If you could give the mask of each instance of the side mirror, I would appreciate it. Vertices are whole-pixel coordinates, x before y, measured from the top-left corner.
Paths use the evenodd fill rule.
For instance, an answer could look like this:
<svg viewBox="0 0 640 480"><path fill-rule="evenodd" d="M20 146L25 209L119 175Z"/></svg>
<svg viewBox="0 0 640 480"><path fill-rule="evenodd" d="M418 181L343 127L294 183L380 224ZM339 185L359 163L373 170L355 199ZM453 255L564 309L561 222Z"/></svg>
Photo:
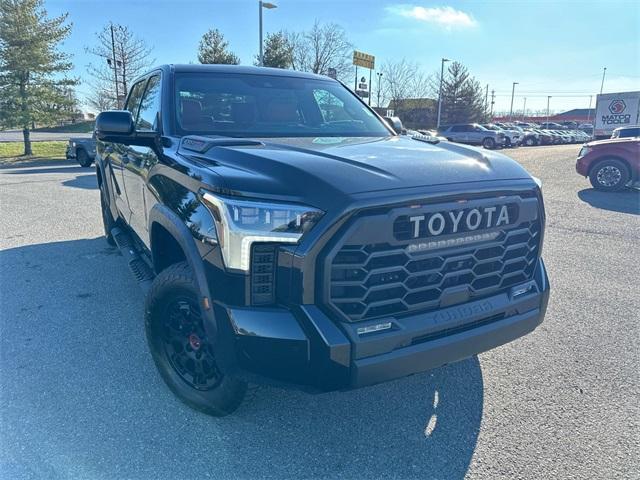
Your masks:
<svg viewBox="0 0 640 480"><path fill-rule="evenodd" d="M95 135L98 140L109 142L120 143L127 145L131 145L152 146L158 135L156 132L136 132L132 114L127 110L111 110L102 112L97 116L95 126Z"/></svg>
<svg viewBox="0 0 640 480"><path fill-rule="evenodd" d="M394 116L395 117L383 117L384 119L391 128L399 135L404 133L405 131L401 121L399 118Z"/></svg>
<svg viewBox="0 0 640 480"><path fill-rule="evenodd" d="M106 137L128 137L133 136L134 130L134 123L131 113L127 110L114 110L102 112L97 116L95 126L95 133L97 138L101 140L110 140Z"/></svg>

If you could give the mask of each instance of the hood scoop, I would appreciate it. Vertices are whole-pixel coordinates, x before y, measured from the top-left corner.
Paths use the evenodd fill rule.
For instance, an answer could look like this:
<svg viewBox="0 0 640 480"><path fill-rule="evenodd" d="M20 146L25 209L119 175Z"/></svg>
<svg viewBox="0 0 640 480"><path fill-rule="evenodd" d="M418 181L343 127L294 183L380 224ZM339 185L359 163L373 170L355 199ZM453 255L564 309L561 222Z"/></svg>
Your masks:
<svg viewBox="0 0 640 480"><path fill-rule="evenodd" d="M194 135L190 135L182 138L179 148L179 151L184 150L201 154L205 153L210 149L216 147L237 147L260 146L264 146L264 143L256 140L251 139L227 137L216 137L214 138Z"/></svg>

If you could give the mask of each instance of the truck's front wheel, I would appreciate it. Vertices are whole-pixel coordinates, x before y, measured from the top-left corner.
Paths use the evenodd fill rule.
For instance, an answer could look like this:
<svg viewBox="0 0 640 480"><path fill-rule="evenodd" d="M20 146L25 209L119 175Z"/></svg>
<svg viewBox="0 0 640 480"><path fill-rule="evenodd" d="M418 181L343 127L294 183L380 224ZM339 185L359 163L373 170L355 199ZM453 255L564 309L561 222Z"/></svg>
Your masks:
<svg viewBox="0 0 640 480"><path fill-rule="evenodd" d="M610 158L597 163L592 169L589 176L592 186L597 189L607 191L617 191L623 189L629 181L629 173L624 163L614 158Z"/></svg>
<svg viewBox="0 0 640 480"><path fill-rule="evenodd" d="M146 300L145 311L145 325L147 340L155 363L162 377L171 390L184 402L193 408L215 416L223 416L231 413L239 407L245 395L247 387L246 383L222 373L218 368L212 340L205 331L199 299L200 295L192 272L186 261L173 265L162 271L155 279Z"/></svg>

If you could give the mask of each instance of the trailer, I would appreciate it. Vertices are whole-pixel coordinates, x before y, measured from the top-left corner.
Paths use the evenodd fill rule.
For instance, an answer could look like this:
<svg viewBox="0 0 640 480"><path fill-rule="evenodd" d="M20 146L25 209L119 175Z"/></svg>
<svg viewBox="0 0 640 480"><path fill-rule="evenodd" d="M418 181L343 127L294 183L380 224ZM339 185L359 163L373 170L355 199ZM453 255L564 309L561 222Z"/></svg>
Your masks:
<svg viewBox="0 0 640 480"><path fill-rule="evenodd" d="M640 91L635 91L631 92L609 93L597 95L595 116L594 121L594 138L606 138L610 137L614 129L625 126L638 125L640 122Z"/></svg>

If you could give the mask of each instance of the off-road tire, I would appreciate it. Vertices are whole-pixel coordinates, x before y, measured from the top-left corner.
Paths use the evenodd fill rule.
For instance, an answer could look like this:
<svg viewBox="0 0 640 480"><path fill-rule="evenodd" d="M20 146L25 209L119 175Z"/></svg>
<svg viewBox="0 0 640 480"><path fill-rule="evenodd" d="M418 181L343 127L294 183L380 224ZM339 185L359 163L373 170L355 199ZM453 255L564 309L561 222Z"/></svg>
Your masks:
<svg viewBox="0 0 640 480"><path fill-rule="evenodd" d="M187 299L191 308L196 305L199 310L201 296L191 269L185 261L170 266L164 270L154 279L145 303L145 329L147 341L156 367L166 384L177 397L190 407L213 416L225 416L236 410L242 402L247 391L247 384L239 379L223 374L216 369L215 383L206 389L199 389L185 377L184 372L180 372L173 357L167 352L168 344L173 345L172 341L166 340L176 334L176 329L171 330L166 324L171 321L169 316L173 303L181 299ZM204 352L210 352L213 348L209 339L205 335L198 339L198 351L189 350L189 339L193 334L187 334L190 327L184 330L186 343L182 355L194 355L202 348ZM199 319L202 321L201 309Z"/></svg>

